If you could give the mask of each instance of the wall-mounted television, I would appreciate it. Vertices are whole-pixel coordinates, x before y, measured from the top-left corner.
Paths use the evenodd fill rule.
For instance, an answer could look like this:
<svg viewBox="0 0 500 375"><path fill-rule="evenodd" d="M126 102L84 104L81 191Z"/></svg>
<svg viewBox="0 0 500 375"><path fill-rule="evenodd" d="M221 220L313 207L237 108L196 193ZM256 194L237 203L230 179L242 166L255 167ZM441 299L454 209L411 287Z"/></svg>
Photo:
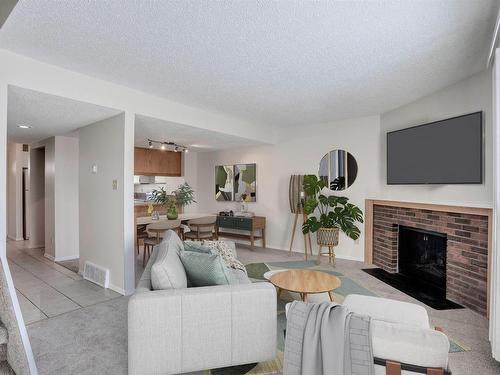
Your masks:
<svg viewBox="0 0 500 375"><path fill-rule="evenodd" d="M482 111L433 122L387 133L387 184L391 185L406 184L481 184L483 177L483 128Z"/></svg>

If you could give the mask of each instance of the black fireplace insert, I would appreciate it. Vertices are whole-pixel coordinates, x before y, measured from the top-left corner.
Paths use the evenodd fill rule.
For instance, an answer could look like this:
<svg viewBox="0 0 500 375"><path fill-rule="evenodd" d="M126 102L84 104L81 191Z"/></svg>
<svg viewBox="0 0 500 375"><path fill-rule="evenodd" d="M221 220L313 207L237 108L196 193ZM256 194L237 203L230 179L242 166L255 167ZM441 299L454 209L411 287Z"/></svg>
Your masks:
<svg viewBox="0 0 500 375"><path fill-rule="evenodd" d="M399 225L398 230L398 273L391 273L379 268L364 269L364 271L399 290L438 310L462 308L462 306L446 299L446 272L447 250L447 234Z"/></svg>
<svg viewBox="0 0 500 375"><path fill-rule="evenodd" d="M403 226L399 226L398 241L398 269L399 273L407 277L414 283L426 288L435 289L435 293L446 297L446 274L447 234L429 231L421 229Z"/></svg>

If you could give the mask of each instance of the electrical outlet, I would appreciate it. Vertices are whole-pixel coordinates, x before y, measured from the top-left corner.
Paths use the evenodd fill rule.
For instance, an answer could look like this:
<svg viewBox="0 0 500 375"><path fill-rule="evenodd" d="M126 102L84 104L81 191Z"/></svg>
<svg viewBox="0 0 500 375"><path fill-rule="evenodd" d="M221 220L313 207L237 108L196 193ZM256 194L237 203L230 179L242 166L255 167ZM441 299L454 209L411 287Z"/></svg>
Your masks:
<svg viewBox="0 0 500 375"><path fill-rule="evenodd" d="M112 188L113 190L117 190L117 181L115 178L112 182Z"/></svg>

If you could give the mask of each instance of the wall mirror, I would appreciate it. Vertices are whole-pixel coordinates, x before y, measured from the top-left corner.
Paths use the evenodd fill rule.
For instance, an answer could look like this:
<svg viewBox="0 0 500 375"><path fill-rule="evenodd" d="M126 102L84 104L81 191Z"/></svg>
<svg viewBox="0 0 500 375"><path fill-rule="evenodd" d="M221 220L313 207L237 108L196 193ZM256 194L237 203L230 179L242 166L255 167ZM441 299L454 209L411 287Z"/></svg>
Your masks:
<svg viewBox="0 0 500 375"><path fill-rule="evenodd" d="M355 158L348 152L344 150L333 150L322 157L319 168L319 178L325 181L329 189L337 191L345 189L353 184L357 176L358 167Z"/></svg>

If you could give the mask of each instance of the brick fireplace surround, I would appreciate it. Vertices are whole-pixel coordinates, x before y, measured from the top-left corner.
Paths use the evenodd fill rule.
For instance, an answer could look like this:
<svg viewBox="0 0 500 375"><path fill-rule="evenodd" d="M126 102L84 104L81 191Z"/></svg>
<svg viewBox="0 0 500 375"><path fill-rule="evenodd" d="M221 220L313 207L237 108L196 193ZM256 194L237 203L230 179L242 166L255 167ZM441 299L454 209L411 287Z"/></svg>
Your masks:
<svg viewBox="0 0 500 375"><path fill-rule="evenodd" d="M366 200L365 225L365 263L376 265L385 270L392 273L397 272L398 264L398 225L402 225L447 234L447 255L446 280L447 284L446 295L448 299L465 306L485 316L488 310L489 280L489 254L491 254L491 239L492 209L482 208L451 206L389 201Z"/></svg>

